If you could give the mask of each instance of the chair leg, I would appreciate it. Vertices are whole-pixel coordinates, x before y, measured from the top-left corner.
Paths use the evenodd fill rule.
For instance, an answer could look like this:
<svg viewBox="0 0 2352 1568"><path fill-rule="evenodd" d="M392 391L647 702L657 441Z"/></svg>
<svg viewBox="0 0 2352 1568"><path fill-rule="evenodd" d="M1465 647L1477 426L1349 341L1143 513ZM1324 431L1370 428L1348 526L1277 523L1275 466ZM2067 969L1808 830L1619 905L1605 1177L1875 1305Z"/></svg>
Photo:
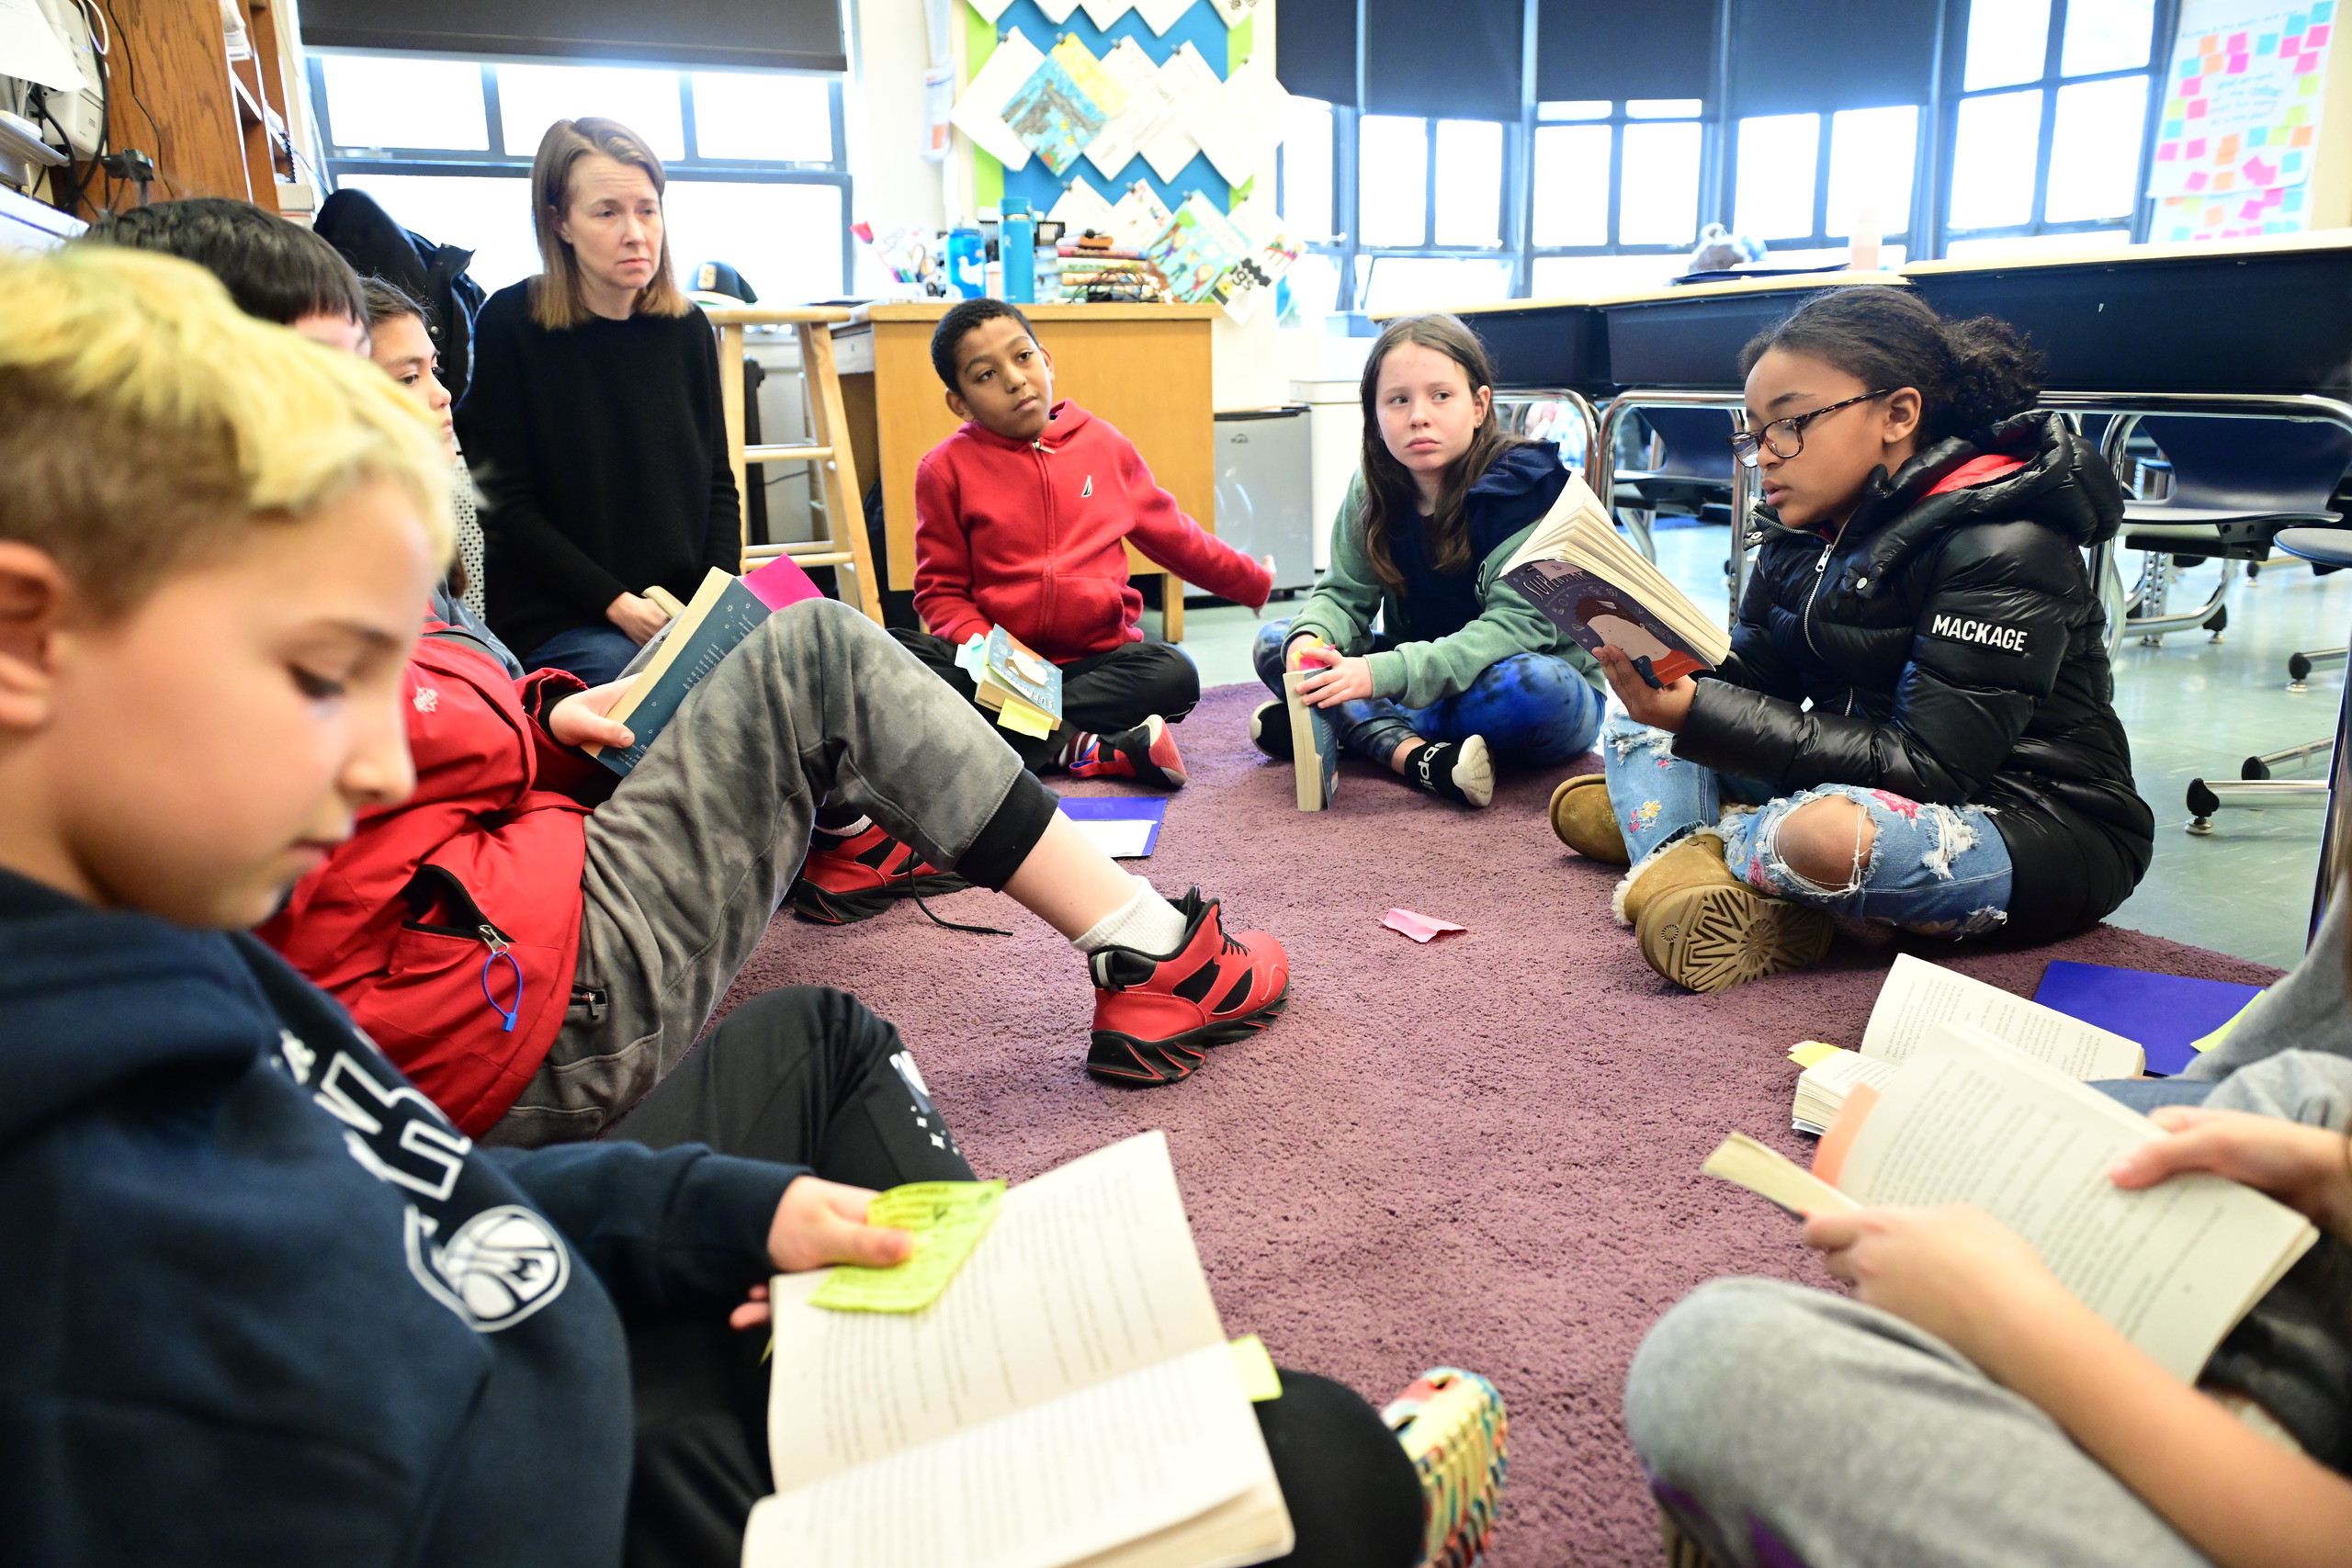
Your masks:
<svg viewBox="0 0 2352 1568"><path fill-rule="evenodd" d="M830 326L822 323L801 322L797 328L808 397L810 423L815 444L831 448L831 456L819 461L819 479L831 551L849 553L847 591L842 595L878 625L884 621L881 590L861 506L853 493L855 469L849 443L849 426L842 399ZM844 570L836 566L837 579Z"/></svg>

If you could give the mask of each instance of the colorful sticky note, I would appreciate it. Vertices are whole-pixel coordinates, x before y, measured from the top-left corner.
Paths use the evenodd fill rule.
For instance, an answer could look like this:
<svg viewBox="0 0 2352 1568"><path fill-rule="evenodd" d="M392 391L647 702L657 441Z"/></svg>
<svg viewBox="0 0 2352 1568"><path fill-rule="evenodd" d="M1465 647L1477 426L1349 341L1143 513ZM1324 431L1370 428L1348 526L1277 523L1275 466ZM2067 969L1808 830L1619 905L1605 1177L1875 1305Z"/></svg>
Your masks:
<svg viewBox="0 0 2352 1568"><path fill-rule="evenodd" d="M2203 171L2191 173L2185 183L2187 190L2193 192L2204 190L2209 182L2209 177ZM2191 152L2192 158L2198 154Z"/></svg>
<svg viewBox="0 0 2352 1568"><path fill-rule="evenodd" d="M2316 49L2325 47L2332 30L2328 25L2318 25L2307 29L2302 39L2307 49Z"/></svg>
<svg viewBox="0 0 2352 1568"><path fill-rule="evenodd" d="M2257 220L2262 216L2263 204L2258 198L2245 202L2240 210L2240 217L2248 220Z"/></svg>
<svg viewBox="0 0 2352 1568"><path fill-rule="evenodd" d="M2235 172L2227 170L2217 173L2214 176L2211 188L2217 193L2228 191L2234 189L2237 182Z"/></svg>
<svg viewBox="0 0 2352 1568"><path fill-rule="evenodd" d="M1808 1041L1800 1043L1788 1052L1789 1058L1802 1067L1809 1067L1836 1054L1840 1048L1824 1042Z"/></svg>
<svg viewBox="0 0 2352 1568"><path fill-rule="evenodd" d="M2317 71L2323 57L2317 52L2306 52L2300 57L2295 67L2295 74L2305 79L2298 85L2298 93L2308 94L2315 90L2318 79L2313 73Z"/></svg>
<svg viewBox="0 0 2352 1568"><path fill-rule="evenodd" d="M2250 57L2246 52L2237 52L2227 57L2226 74L2244 74L2248 68Z"/></svg>
<svg viewBox="0 0 2352 1568"><path fill-rule="evenodd" d="M2179 146L2177 141L2167 141L2161 143L2155 155L2157 161L2162 162L2176 161L2178 155Z"/></svg>
<svg viewBox="0 0 2352 1568"><path fill-rule="evenodd" d="M2290 145L2294 148L2301 149L2309 147L2312 140L2315 128L2306 124L2296 127L2290 137Z"/></svg>
<svg viewBox="0 0 2352 1568"><path fill-rule="evenodd" d="M2232 133L2222 138L2215 150L2216 161L2224 164L2233 161L2240 149L2241 138L2237 133Z"/></svg>
<svg viewBox="0 0 2352 1568"><path fill-rule="evenodd" d="M1425 944L1439 935L1447 932L1467 931L1465 926L1431 918L1415 911L1393 907L1386 913L1382 922L1384 926Z"/></svg>
<svg viewBox="0 0 2352 1568"><path fill-rule="evenodd" d="M2200 57L2210 57L2219 52L2221 49L2221 39L2216 35L2206 35L2200 39L2198 52Z"/></svg>
<svg viewBox="0 0 2352 1568"><path fill-rule="evenodd" d="M888 1269L839 1266L809 1298L811 1305L840 1311L913 1313L930 1306L943 1292L992 1224L1007 1184L999 1181L934 1181L901 1185L879 1194L869 1206L868 1224L905 1229L913 1235L913 1252L907 1262Z"/></svg>
<svg viewBox="0 0 2352 1568"><path fill-rule="evenodd" d="M2283 211L2290 213L2300 213L2304 206L2305 192L2299 187L2284 191L2281 206Z"/></svg>
<svg viewBox="0 0 2352 1568"><path fill-rule="evenodd" d="M2291 175L2300 172L2303 166L2304 157L2302 153L2298 152L2290 152L2281 159L2281 174Z"/></svg>
<svg viewBox="0 0 2352 1568"><path fill-rule="evenodd" d="M2245 32L2237 32L2229 36L2225 52L2234 54L2245 51L2248 35Z"/></svg>
<svg viewBox="0 0 2352 1568"><path fill-rule="evenodd" d="M1228 1347L1247 1398L1253 1404L1281 1399L1283 1391L1278 1372L1259 1335L1250 1335L1232 1340Z"/></svg>
<svg viewBox="0 0 2352 1568"><path fill-rule="evenodd" d="M2209 100L2200 97L2190 100L2187 106L2186 118L2192 119L2204 118L2208 111Z"/></svg>
<svg viewBox="0 0 2352 1568"><path fill-rule="evenodd" d="M2271 55L2277 51L2279 40L2279 35L2276 33L2268 33L2261 36L2257 40L2255 52L2260 55Z"/></svg>
<svg viewBox="0 0 2352 1568"><path fill-rule="evenodd" d="M2206 154L2208 144L2204 138L2196 138L2188 141L2183 151L2183 155L2192 161L2203 158Z"/></svg>
<svg viewBox="0 0 2352 1568"><path fill-rule="evenodd" d="M2245 133L2245 143L2248 149L2266 146L2269 127L2256 127Z"/></svg>

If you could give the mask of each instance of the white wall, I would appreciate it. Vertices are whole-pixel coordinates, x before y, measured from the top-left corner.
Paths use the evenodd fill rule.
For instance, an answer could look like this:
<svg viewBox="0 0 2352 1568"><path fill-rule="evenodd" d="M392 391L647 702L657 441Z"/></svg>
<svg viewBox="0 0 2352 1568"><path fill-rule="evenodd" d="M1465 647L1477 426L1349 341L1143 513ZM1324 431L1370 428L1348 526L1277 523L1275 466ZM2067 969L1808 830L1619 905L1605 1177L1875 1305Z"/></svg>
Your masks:
<svg viewBox="0 0 2352 1568"><path fill-rule="evenodd" d="M932 58L925 0L851 0L851 78L844 94L845 134L854 186L852 221L866 221L876 233L910 225L936 230L947 224L942 196L943 164L924 157L923 73ZM859 245L855 290L865 295L879 292L888 281L865 247Z"/></svg>

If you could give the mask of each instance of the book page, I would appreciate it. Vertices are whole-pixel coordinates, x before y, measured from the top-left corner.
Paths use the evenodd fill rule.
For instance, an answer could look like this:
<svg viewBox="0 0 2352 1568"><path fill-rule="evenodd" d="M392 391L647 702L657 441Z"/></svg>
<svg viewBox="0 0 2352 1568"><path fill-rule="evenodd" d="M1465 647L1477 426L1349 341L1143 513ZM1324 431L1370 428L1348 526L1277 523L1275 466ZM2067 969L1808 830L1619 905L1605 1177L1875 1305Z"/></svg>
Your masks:
<svg viewBox="0 0 2352 1568"><path fill-rule="evenodd" d="M1816 1087L1842 1099L1858 1083L1883 1089L1898 1069L1895 1063L1839 1049L1800 1073L1800 1085Z"/></svg>
<svg viewBox="0 0 2352 1568"><path fill-rule="evenodd" d="M1557 500L1498 575L1506 578L1531 561L1561 561L1592 574L1639 603L1647 613L1686 642L1708 666L1719 665L1729 653L1729 637L1721 618L1701 611L1683 592L1618 532L1611 513L1581 479L1571 477Z"/></svg>
<svg viewBox="0 0 2352 1568"><path fill-rule="evenodd" d="M752 1512L741 1561L745 1568L1057 1568L1197 1517L1272 1479L1271 1461L1228 1350L1218 1345L908 1450L840 1475L765 1499ZM1287 1522L1278 1508L1259 1526L1265 1557L1287 1551Z"/></svg>
<svg viewBox="0 0 2352 1568"><path fill-rule="evenodd" d="M1860 1048L1862 1055L1897 1063L1904 1062L1935 1024L1950 1021L1976 1026L2076 1080L2138 1077L2144 1068L2144 1053L2137 1043L2004 991L1998 987L1905 953L1897 955L1873 1008Z"/></svg>
<svg viewBox="0 0 2352 1568"><path fill-rule="evenodd" d="M719 569L711 567L682 615L674 616L662 647L608 710L608 717L625 724L629 715L659 683L703 621L718 604L732 577ZM593 744L584 749L593 756L603 748Z"/></svg>
<svg viewBox="0 0 2352 1568"><path fill-rule="evenodd" d="M1001 1202L993 1227L939 1300L919 1314L834 1313L808 1304L830 1271L780 1276L773 1282L775 1347L770 1412L771 1450L777 1489L785 1492L1008 1415L1225 1341L1177 1189L1164 1134L1156 1131L1116 1144L1011 1190Z"/></svg>
<svg viewBox="0 0 2352 1568"><path fill-rule="evenodd" d="M2162 1135L2154 1123L1977 1028L1943 1022L1928 1030L1856 1133L1838 1176L1842 1191L1871 1205L1973 1204L2019 1233L2062 1283L2174 1375L2190 1382L2216 1345L2281 1269L2316 1238L2316 1231L2301 1216L2251 1189L2207 1174L2185 1175L2136 1193L2115 1187L2108 1168L2127 1149Z"/></svg>

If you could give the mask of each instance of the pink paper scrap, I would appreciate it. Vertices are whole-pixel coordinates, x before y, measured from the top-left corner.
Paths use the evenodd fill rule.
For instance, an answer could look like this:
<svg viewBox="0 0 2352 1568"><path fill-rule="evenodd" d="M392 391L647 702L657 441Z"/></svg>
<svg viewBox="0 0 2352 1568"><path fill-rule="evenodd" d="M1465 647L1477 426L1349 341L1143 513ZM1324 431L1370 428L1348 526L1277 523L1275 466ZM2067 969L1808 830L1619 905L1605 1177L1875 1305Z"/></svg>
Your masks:
<svg viewBox="0 0 2352 1568"><path fill-rule="evenodd" d="M1452 931L1464 931L1469 928L1453 922L1438 919L1406 908L1391 908L1382 921L1384 926L1425 944L1440 934Z"/></svg>
<svg viewBox="0 0 2352 1568"><path fill-rule="evenodd" d="M742 577L743 586L772 611L780 610L794 603L823 596L821 591L800 567L788 557L779 557Z"/></svg>

